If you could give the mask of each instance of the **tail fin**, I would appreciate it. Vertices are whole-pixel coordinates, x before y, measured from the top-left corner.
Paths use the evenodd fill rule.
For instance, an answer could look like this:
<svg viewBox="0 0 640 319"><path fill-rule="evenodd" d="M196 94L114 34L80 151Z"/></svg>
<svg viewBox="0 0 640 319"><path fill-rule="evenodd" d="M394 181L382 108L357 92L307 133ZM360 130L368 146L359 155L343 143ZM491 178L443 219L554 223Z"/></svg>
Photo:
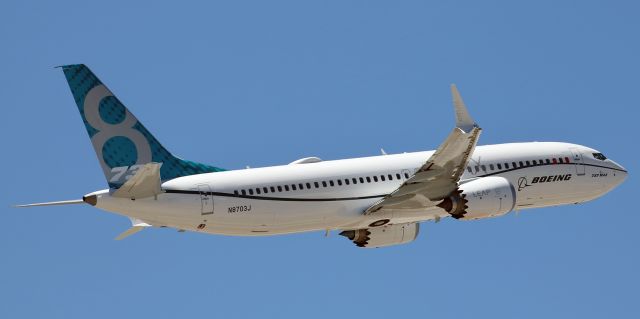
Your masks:
<svg viewBox="0 0 640 319"><path fill-rule="evenodd" d="M163 181L178 177L225 170L220 168L180 159L174 156L161 145L158 141L94 74L89 68L82 64L61 66L75 100L105 176L110 187L119 187L142 166L149 163L162 163L160 173Z"/></svg>

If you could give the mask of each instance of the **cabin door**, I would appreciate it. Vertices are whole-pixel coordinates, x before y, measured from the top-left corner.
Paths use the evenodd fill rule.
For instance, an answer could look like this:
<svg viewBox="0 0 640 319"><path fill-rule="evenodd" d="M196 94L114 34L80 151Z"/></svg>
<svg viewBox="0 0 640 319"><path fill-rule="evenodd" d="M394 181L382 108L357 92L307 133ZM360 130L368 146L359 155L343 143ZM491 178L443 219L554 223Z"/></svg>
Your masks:
<svg viewBox="0 0 640 319"><path fill-rule="evenodd" d="M201 215L210 215L214 213L214 204L213 195L210 186L205 184L199 184L198 187L201 203Z"/></svg>
<svg viewBox="0 0 640 319"><path fill-rule="evenodd" d="M582 153L577 149L571 149L571 151L573 158L572 162L573 162L576 168L576 174L579 176L585 175L585 168Z"/></svg>

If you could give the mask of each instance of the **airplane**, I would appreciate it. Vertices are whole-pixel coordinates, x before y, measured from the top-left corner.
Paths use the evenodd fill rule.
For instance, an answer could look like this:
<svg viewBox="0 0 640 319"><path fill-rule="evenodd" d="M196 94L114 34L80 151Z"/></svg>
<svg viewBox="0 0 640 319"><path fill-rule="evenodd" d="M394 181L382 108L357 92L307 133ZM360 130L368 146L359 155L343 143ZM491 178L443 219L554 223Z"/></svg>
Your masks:
<svg viewBox="0 0 640 319"><path fill-rule="evenodd" d="M324 161L316 157L306 157L281 166L232 170L177 158L167 150L96 76L86 65L76 64L61 66L95 151L109 188L86 194L82 199L19 205L23 207L78 204L86 204L131 218L132 227L115 238L119 240L150 227L169 227L183 231L242 236L260 236L317 231L338 231L358 247L375 248L409 243L417 238L422 221L439 221L447 216L460 220L474 220L502 216L510 212L534 208L583 203L602 196L623 182L627 176L627 170L595 149L576 144L556 142L513 143L476 146L482 130L470 115L455 85L451 87L456 124L452 131L437 150L397 154L383 154L379 156Z"/></svg>

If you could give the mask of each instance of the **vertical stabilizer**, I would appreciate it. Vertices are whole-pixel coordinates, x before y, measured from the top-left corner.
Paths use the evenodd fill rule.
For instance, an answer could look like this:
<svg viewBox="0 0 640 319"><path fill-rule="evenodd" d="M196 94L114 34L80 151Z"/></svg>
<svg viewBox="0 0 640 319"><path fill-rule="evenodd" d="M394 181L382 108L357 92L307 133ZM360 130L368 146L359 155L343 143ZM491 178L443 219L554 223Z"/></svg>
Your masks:
<svg viewBox="0 0 640 319"><path fill-rule="evenodd" d="M61 66L75 100L105 176L110 187L119 187L127 181L142 166L149 163L161 163L160 173L163 181L178 177L211 172L224 171L221 168L180 159L174 156L166 149L160 143L95 75L89 68L82 64Z"/></svg>

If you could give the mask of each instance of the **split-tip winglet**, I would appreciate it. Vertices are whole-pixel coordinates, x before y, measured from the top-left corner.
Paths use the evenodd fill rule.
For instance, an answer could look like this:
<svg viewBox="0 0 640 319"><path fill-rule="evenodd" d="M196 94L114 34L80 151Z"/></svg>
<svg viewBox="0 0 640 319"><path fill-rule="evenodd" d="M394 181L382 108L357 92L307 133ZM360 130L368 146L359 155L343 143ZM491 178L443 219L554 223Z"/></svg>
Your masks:
<svg viewBox="0 0 640 319"><path fill-rule="evenodd" d="M456 117L456 126L464 131L464 132L468 133L475 127L479 127L470 115L458 90L455 84L451 84L451 90L453 101L454 109Z"/></svg>

